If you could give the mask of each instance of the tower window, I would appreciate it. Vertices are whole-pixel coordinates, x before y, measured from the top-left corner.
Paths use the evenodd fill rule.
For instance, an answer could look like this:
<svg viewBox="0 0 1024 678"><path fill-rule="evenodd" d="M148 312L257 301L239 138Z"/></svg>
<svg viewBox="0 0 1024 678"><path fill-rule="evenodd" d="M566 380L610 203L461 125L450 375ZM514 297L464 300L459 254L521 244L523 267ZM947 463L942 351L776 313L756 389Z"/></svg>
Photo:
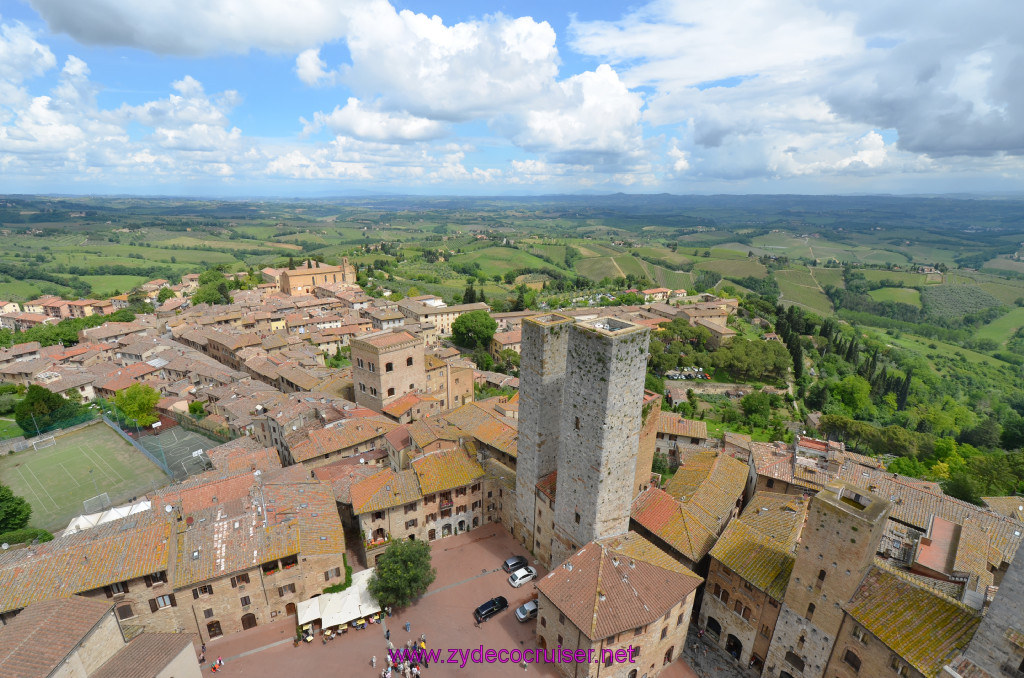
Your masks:
<svg viewBox="0 0 1024 678"><path fill-rule="evenodd" d="M413 364L413 358L411 357L407 357L406 361L406 365L408 366L412 366Z"/></svg>
<svg viewBox="0 0 1024 678"><path fill-rule="evenodd" d="M580 430L580 421L579 417L575 417L575 428L576 430Z"/></svg>
<svg viewBox="0 0 1024 678"><path fill-rule="evenodd" d="M581 517L579 513L577 512L576 511L574 518L576 524L580 524Z"/></svg>
<svg viewBox="0 0 1024 678"><path fill-rule="evenodd" d="M806 619L810 620L814 617L813 616L815 610L815 606L812 602L808 606L806 615Z"/></svg>

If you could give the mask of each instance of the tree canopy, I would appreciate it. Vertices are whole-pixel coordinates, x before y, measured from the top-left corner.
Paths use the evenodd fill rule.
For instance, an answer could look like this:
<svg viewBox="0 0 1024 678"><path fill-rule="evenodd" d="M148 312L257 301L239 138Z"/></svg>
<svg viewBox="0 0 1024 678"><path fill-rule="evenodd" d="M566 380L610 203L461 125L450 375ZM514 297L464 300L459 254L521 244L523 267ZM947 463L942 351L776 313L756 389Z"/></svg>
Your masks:
<svg viewBox="0 0 1024 678"><path fill-rule="evenodd" d="M497 329L497 323L486 310L481 309L460 315L454 322L452 326L452 339L457 345L467 348L488 347Z"/></svg>
<svg viewBox="0 0 1024 678"><path fill-rule="evenodd" d="M150 385L136 383L116 394L115 404L126 416L135 421L140 426L149 426L157 421L158 417L153 414L154 407L160 399L160 393Z"/></svg>
<svg viewBox="0 0 1024 678"><path fill-rule="evenodd" d="M430 548L427 542L416 540L398 540L392 542L377 560L374 573L369 582L368 587L371 594L382 606L404 607L422 595L436 578L436 569L432 567Z"/></svg>
<svg viewBox="0 0 1024 678"><path fill-rule="evenodd" d="M715 366L726 371L734 378L742 380L758 380L771 379L784 380L793 362L789 352L783 344L774 341L748 340L736 337L727 345L717 350L712 356Z"/></svg>
<svg viewBox="0 0 1024 678"><path fill-rule="evenodd" d="M62 421L70 419L81 413L81 407L65 398L33 383L28 388L24 397L15 407L15 421L27 434L34 435L52 429Z"/></svg>
<svg viewBox="0 0 1024 678"><path fill-rule="evenodd" d="M27 526L32 513L32 508L28 501L21 497L14 494L9 487L0 484L0 533L6 533L21 529Z"/></svg>

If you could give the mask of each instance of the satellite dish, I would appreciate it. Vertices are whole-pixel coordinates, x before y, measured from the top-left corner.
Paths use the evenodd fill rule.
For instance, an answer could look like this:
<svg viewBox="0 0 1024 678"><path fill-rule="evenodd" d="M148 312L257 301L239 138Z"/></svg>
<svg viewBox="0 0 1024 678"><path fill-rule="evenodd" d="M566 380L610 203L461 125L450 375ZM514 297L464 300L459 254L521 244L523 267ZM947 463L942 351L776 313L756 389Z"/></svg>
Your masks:
<svg viewBox="0 0 1024 678"><path fill-rule="evenodd" d="M166 513L169 513L173 511L173 506L169 504L167 505L165 505L165 509L164 509Z"/></svg>

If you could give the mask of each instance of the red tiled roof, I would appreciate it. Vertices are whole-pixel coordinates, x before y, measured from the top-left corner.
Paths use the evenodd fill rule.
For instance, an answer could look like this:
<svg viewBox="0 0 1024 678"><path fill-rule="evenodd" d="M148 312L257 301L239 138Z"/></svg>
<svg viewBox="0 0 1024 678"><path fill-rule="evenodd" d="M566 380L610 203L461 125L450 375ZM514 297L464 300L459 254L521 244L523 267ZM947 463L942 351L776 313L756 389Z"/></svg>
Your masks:
<svg viewBox="0 0 1024 678"><path fill-rule="evenodd" d="M595 641L648 624L664 616L666 612L695 591L703 579L683 566L638 534L630 532L623 535L589 543L538 582L538 589L589 638Z"/></svg>
<svg viewBox="0 0 1024 678"><path fill-rule="evenodd" d="M191 635L183 633L156 633L146 632L137 637L95 672L89 678L152 678L159 675L176 657L193 644ZM188 661L196 661L193 654Z"/></svg>
<svg viewBox="0 0 1024 678"><path fill-rule="evenodd" d="M0 675L12 678L43 678L50 676L59 663L63 661L103 618L113 608L110 602L73 596L31 604L5 625L0 626Z"/></svg>

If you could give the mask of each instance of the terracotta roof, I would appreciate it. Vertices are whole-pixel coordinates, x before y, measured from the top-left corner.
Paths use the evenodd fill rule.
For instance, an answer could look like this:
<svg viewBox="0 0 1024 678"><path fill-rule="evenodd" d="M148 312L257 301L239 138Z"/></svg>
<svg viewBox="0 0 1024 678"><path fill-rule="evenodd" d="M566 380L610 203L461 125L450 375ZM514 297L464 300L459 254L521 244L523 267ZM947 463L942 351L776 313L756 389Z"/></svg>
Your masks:
<svg viewBox="0 0 1024 678"><path fill-rule="evenodd" d="M314 477L330 484L337 502L347 504L352 504L351 491L352 485L372 476L380 470L377 466L365 464L348 464L344 460L318 467L313 470Z"/></svg>
<svg viewBox="0 0 1024 678"><path fill-rule="evenodd" d="M192 636L184 633L151 633L147 632L140 635L122 649L95 672L89 678L155 678L184 650L193 646Z"/></svg>
<svg viewBox="0 0 1024 678"><path fill-rule="evenodd" d="M1009 517L1024 523L1024 497L1010 496L1004 497L982 497L982 499L989 508L996 513Z"/></svg>
<svg viewBox="0 0 1024 678"><path fill-rule="evenodd" d="M503 332L498 332L493 336L492 341L504 346L521 343L522 339L522 334L520 329Z"/></svg>
<svg viewBox="0 0 1024 678"><path fill-rule="evenodd" d="M553 471L539 480L537 484L537 489L545 495L551 501L555 501L557 488L557 471Z"/></svg>
<svg viewBox="0 0 1024 678"><path fill-rule="evenodd" d="M418 479L421 493L425 495L468 485L484 476L483 468L475 459L471 459L464 451L456 449L433 452L422 456L412 461L412 466Z"/></svg>
<svg viewBox="0 0 1024 678"><path fill-rule="evenodd" d="M659 414L658 427L658 432L668 434L684 437L705 439L708 437L707 433L706 422L686 419L675 413L661 411Z"/></svg>
<svg viewBox="0 0 1024 678"><path fill-rule="evenodd" d="M462 406L439 416L452 425L460 429L484 444L497 449L513 457L518 455L518 430L515 424L515 420L506 419L493 410L479 405L474 402Z"/></svg>
<svg viewBox="0 0 1024 678"><path fill-rule="evenodd" d="M276 447L262 447L254 438L246 436L215 447L207 450L207 455L216 469L225 472L259 470L264 471L281 467L280 459Z"/></svg>
<svg viewBox="0 0 1024 678"><path fill-rule="evenodd" d="M310 555L341 554L345 549L345 539L333 491L328 483L316 481L294 482L279 482L269 481L264 488L264 492L268 521L272 523L279 520L294 520L298 522L301 554Z"/></svg>
<svg viewBox="0 0 1024 678"><path fill-rule="evenodd" d="M9 552L0 558L0 612L18 609L35 602L101 588L112 583L125 581L168 569L168 556L171 525L162 515L151 511L137 514L26 549Z"/></svg>
<svg viewBox="0 0 1024 678"><path fill-rule="evenodd" d="M939 677L944 666L955 658L968 644L980 621L980 616L966 606L913 583L893 568L876 564L870 569L849 603L844 606L850 616L897 654L928 678Z"/></svg>
<svg viewBox="0 0 1024 678"><path fill-rule="evenodd" d="M388 332L361 338L358 341L367 343L377 348L386 348L408 342L417 341L416 337L404 330L399 332Z"/></svg>
<svg viewBox="0 0 1024 678"><path fill-rule="evenodd" d="M384 413L397 418L404 415L417 404L430 401L436 402L437 398L432 397L419 394L413 392L409 392L398 398L381 409Z"/></svg>
<svg viewBox="0 0 1024 678"><path fill-rule="evenodd" d="M54 670L81 642L112 608L111 602L72 596L32 604L4 625L0 625L0 675L12 678L44 678L51 675Z"/></svg>
<svg viewBox="0 0 1024 678"><path fill-rule="evenodd" d="M300 462L348 449L360 444L382 437L399 426L396 422L381 416L360 417L338 421L326 427L310 430L304 439L292 445L290 451L295 462Z"/></svg>
<svg viewBox="0 0 1024 678"><path fill-rule="evenodd" d="M689 510L686 505L660 489L652 487L644 491L633 501L630 518L663 540L674 549L695 563L708 553L714 544L718 534L718 527L705 512Z"/></svg>
<svg viewBox="0 0 1024 678"><path fill-rule="evenodd" d="M390 469L386 469L363 481L355 484L351 488L353 511L356 515L374 511L380 511L403 505L422 498L416 474L412 468L397 473Z"/></svg>
<svg viewBox="0 0 1024 678"><path fill-rule="evenodd" d="M703 580L648 541L633 531L623 535L589 543L537 583L538 589L590 639L597 641L630 629L641 627L662 618L667 611L691 594Z"/></svg>
<svg viewBox="0 0 1024 678"><path fill-rule="evenodd" d="M801 527L807 511L807 502L799 497L761 492L756 495L739 519L731 521L711 551L711 556L735 572L741 577L776 600L783 600L794 562L794 552Z"/></svg>

